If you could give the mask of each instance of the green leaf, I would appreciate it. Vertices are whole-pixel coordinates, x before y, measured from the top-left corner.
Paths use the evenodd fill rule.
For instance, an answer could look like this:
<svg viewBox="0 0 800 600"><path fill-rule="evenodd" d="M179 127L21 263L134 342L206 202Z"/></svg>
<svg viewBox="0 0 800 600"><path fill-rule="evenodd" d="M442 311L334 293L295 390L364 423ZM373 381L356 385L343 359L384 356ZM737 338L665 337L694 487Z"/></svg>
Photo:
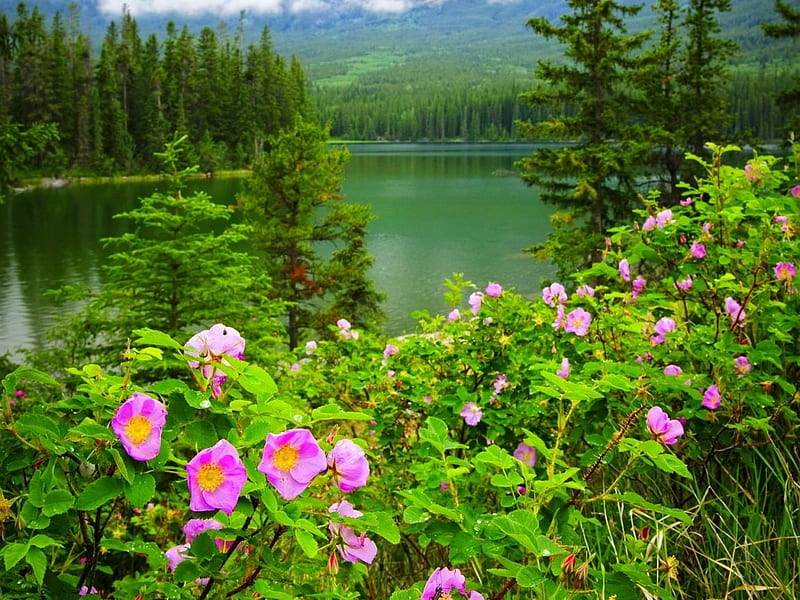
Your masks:
<svg viewBox="0 0 800 600"><path fill-rule="evenodd" d="M544 582L547 578L547 576L533 566L522 566L516 574L515 578L518 585L524 588L537 586Z"/></svg>
<svg viewBox="0 0 800 600"><path fill-rule="evenodd" d="M36 547L28 548L28 552L26 556L26 561L31 567L33 571L35 579L40 586L42 585L47 565L47 560L43 551Z"/></svg>
<svg viewBox="0 0 800 600"><path fill-rule="evenodd" d="M352 411L343 411L338 405L330 403L319 407L313 410L311 414L311 422L323 421L336 419L347 420L366 421L371 420L373 416L365 413Z"/></svg>
<svg viewBox="0 0 800 600"><path fill-rule="evenodd" d="M252 394L263 397L272 397L277 391L277 386L271 376L262 368L256 365L248 364L239 378L238 381L242 388Z"/></svg>
<svg viewBox="0 0 800 600"><path fill-rule="evenodd" d="M204 559L212 557L218 553L218 548L214 540L212 533L207 531L202 533L194 538L191 545L190 554L198 559Z"/></svg>
<svg viewBox="0 0 800 600"><path fill-rule="evenodd" d="M461 522L463 518L459 511L446 507L432 501L423 491L416 489L412 491L398 491L397 493L408 500L413 504L423 508L433 514L437 514L445 517L457 523Z"/></svg>
<svg viewBox="0 0 800 600"><path fill-rule="evenodd" d="M519 462L504 449L496 445L491 445L474 457L473 461L488 464L504 470L517 468Z"/></svg>
<svg viewBox="0 0 800 600"><path fill-rule="evenodd" d="M129 502L135 507L140 507L144 506L152 499L155 494L156 482L154 476L148 473L136 473L133 482L125 485L124 493Z"/></svg>
<svg viewBox="0 0 800 600"><path fill-rule="evenodd" d="M5 570L8 571L14 567L26 554L29 548L29 544L17 543L11 543L3 548L0 552L2 552L3 556Z"/></svg>
<svg viewBox="0 0 800 600"><path fill-rule="evenodd" d="M75 436L85 438L113 441L117 439L111 430L107 427L101 425L92 419L87 417L78 425L69 429L68 434L71 437Z"/></svg>
<svg viewBox="0 0 800 600"><path fill-rule="evenodd" d="M317 555L318 551L317 543L312 534L306 531L299 529L294 530L295 537L302 550L308 557L313 558Z"/></svg>
<svg viewBox="0 0 800 600"><path fill-rule="evenodd" d="M490 482L494 487L509 488L515 488L524 483L524 479L518 474L514 472L506 474L496 474L491 477Z"/></svg>
<svg viewBox="0 0 800 600"><path fill-rule="evenodd" d="M55 489L44 496L44 504L42 508L42 512L45 516L50 517L67 512L73 505L75 500L72 494L68 491L64 489Z"/></svg>
<svg viewBox="0 0 800 600"><path fill-rule="evenodd" d="M134 335L140 336L135 340L135 344L145 346L153 346L170 348L181 351L183 350L183 346L165 333L155 330L147 328L134 330Z"/></svg>
<svg viewBox="0 0 800 600"><path fill-rule="evenodd" d="M193 559L186 559L179 563L173 574L174 580L177 582L191 582L203 576L198 566Z"/></svg>
<svg viewBox="0 0 800 600"><path fill-rule="evenodd" d="M691 517L683 510L666 506L648 501L638 494L634 492L627 492L617 495L612 495L611 498L617 499L623 502L636 507L641 508L675 518L687 525L691 525L692 521Z"/></svg>
<svg viewBox="0 0 800 600"><path fill-rule="evenodd" d="M28 544L35 547L39 548L56 547L62 547L61 543L50 537L44 534L36 534L29 540Z"/></svg>
<svg viewBox="0 0 800 600"><path fill-rule="evenodd" d="M116 448L108 447L107 452L111 455L118 470L123 477L129 484L133 482L133 477L134 475L130 470L122 455Z"/></svg>
<svg viewBox="0 0 800 600"><path fill-rule="evenodd" d="M19 381L32 381L49 385L58 386L58 382L49 375L41 371L29 367L21 366L16 369L4 377L2 381L3 387L7 393L13 395L16 390L20 388Z"/></svg>
<svg viewBox="0 0 800 600"><path fill-rule="evenodd" d="M667 473L674 473L688 479L692 479L692 476L684 462L672 454L665 453L651 458L651 459L655 466Z"/></svg>
<svg viewBox="0 0 800 600"><path fill-rule="evenodd" d="M75 506L79 510L86 511L95 509L99 507L120 495L123 491L123 482L117 478L104 476L87 486L78 499Z"/></svg>

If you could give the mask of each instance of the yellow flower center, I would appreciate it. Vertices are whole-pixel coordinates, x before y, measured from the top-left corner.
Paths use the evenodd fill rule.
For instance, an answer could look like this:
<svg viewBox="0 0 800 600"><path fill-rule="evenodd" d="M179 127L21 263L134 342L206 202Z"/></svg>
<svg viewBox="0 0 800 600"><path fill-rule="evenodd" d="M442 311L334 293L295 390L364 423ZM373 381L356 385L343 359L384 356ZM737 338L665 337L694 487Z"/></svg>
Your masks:
<svg viewBox="0 0 800 600"><path fill-rule="evenodd" d="M152 424L145 416L137 415L131 418L125 426L125 433L133 445L138 446L148 438L152 430Z"/></svg>
<svg viewBox="0 0 800 600"><path fill-rule="evenodd" d="M274 463L277 469L284 471L289 471L294 468L298 461L299 452L298 449L290 445L284 445L277 449L274 454Z"/></svg>
<svg viewBox="0 0 800 600"><path fill-rule="evenodd" d="M524 462L528 462L532 460L533 456L531 452L530 451L526 451L523 455L523 460Z"/></svg>
<svg viewBox="0 0 800 600"><path fill-rule="evenodd" d="M198 485L202 491L213 492L224 482L225 478L221 467L216 463L205 463L200 468L197 477L197 481Z"/></svg>

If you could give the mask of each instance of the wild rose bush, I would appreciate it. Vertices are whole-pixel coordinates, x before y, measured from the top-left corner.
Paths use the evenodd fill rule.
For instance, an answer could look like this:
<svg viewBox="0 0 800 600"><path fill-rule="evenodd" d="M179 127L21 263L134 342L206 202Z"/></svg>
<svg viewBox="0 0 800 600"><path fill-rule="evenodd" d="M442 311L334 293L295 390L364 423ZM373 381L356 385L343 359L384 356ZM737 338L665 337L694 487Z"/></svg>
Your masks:
<svg viewBox="0 0 800 600"><path fill-rule="evenodd" d="M359 440L337 435L335 423L368 418L330 403L312 409L282 401L272 378L263 368L245 362L245 342L234 328L218 323L182 344L160 332L141 330L119 373L104 372L94 364L71 371L83 381L74 391L58 398L58 383L45 374L22 367L4 378L3 480L0 513L5 529L5 544L0 550L6 574L0 580L3 598L99 596L118 598L191 598L254 597L289 598L319 593L321 585L330 598L350 598L348 579L357 581L377 552L373 531L396 544L400 536L390 516L375 510L365 515L357 509L369 477L369 460ZM185 363L186 379L166 379L138 388L135 377L165 361ZM318 577L329 570L342 573L341 582Z"/></svg>
<svg viewBox="0 0 800 600"><path fill-rule="evenodd" d="M420 333L389 341L356 330L344 316L330 327L336 341L315 341L267 366L246 363L247 349L214 342L213 327L187 346L156 332L142 329L119 374L90 365L74 371L83 383L72 393L41 373L22 368L5 378L1 516L5 526L3 597L66 597L79 591L117 598L269 597L436 599L453 598L677 598L732 597L757 590L765 597L795 597L800 539L793 515L800 509L800 459L796 445L798 360L797 224L798 166L758 156L745 169L720 166L725 149L715 147L707 178L676 207L659 207L657 195L646 198L634 224L611 232L602 260L570 281L551 282L537 299L523 298L494 281L478 289L458 277L448 282L449 315L420 316ZM179 356L190 376L137 387L137 374ZM162 442L154 458L152 442L158 432Z"/></svg>

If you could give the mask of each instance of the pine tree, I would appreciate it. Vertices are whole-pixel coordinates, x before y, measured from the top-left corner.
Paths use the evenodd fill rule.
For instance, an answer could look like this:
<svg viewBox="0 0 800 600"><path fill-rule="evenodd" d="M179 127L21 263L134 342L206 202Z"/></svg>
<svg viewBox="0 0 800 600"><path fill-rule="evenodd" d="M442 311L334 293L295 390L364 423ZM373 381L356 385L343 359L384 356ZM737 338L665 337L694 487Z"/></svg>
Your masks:
<svg viewBox="0 0 800 600"><path fill-rule="evenodd" d="M567 225L560 242L552 235L550 248L538 248L556 261L571 256L567 269L594 255L599 247L599 240L606 228L627 217L636 194L636 168L642 164L647 145L642 141L639 129L627 118L635 108L630 83L640 64L634 56L645 40L645 34L629 35L624 25L625 18L636 14L641 7L621 4L613 0L568 0L572 11L561 18L562 25L555 25L544 18L532 18L528 23L535 33L565 43L566 64L540 60L536 75L545 83L523 97L533 107L566 108L561 114L543 122L519 124L522 132L534 139L548 138L573 142L558 148L545 145L518 163L524 182L539 187L542 200L568 210L571 216L562 222ZM585 219L585 225L578 225L580 219Z"/></svg>
<svg viewBox="0 0 800 600"><path fill-rule="evenodd" d="M267 271L273 283L273 293L288 304L286 318L290 349L298 346L301 332L311 329L324 336L328 325L346 317L356 327L370 327L378 319L380 296L365 275L372 262L365 249L366 225L372 217L367 206L343 205L341 191L344 169L350 153L344 148L327 149L329 130L297 118L293 128L268 137L269 151L254 165L252 178L247 182L240 204L248 221L253 225L256 249L264 255ZM330 259L324 256L333 247Z"/></svg>
<svg viewBox="0 0 800 600"><path fill-rule="evenodd" d="M800 35L800 9L794 8L782 0L775 0L775 10L781 18L780 22L762 24L763 29L767 36L775 38L788 38L797 39ZM786 139L793 139L800 134L800 77L794 76L792 85L780 93L777 99L779 104L788 114L784 128Z"/></svg>
<svg viewBox="0 0 800 600"><path fill-rule="evenodd" d="M689 0L686 15L682 25L686 43L683 53L681 67L676 77L681 89L680 102L683 106L692 108L681 113L679 134L686 144L688 150L697 155L702 155L707 142L721 143L725 139L730 120L726 99L726 88L730 75L727 64L736 47L735 43L722 37L717 14L730 10L730 0Z"/></svg>
<svg viewBox="0 0 800 600"><path fill-rule="evenodd" d="M197 171L197 166L183 167L182 145L187 139L183 136L167 143L165 151L159 155L165 166L169 189L141 199L140 207L114 216L129 222L133 230L118 237L102 240L113 252L103 268L104 284L101 290L84 298L86 307L79 313L67 319L52 331L56 356L50 356L51 364L72 365L93 361L106 366L116 365L134 330L145 327L165 332L179 340L188 338L198 329L222 322L238 329L253 348L249 356L254 358L255 349L267 350L280 336L282 328L276 318L281 306L268 300L269 284L255 257L240 249L251 233L247 225L230 223L233 210L227 206L215 203L209 195L201 191L184 194L186 178Z"/></svg>

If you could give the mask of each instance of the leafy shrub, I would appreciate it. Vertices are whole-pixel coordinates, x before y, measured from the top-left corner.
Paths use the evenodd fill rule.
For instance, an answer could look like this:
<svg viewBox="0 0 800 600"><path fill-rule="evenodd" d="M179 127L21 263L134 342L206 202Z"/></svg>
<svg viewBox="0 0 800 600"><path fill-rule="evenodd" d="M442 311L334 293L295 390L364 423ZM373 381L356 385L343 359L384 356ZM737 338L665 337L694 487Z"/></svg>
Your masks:
<svg viewBox="0 0 800 600"><path fill-rule="evenodd" d="M732 148L715 148L711 163L693 157L709 174L695 189L687 189L680 207L660 207L656 196L645 199L635 225L611 231L601 260L569 282L552 282L537 299L526 299L492 282L481 291L458 276L448 283L452 312L446 316L421 315L418 333L389 341L357 330L343 319L329 328L334 341L312 341L271 365L250 364L234 350L206 353L152 330L141 330L118 375L91 365L71 371L84 382L72 393L42 373L21 367L4 378L0 516L5 528L3 597L63 597L83 588L113 598L267 597L366 598L610 598L795 597L800 539L794 517L800 506L800 456L797 449L798 295L795 285L798 166L756 155L744 169L723 166L722 156ZM238 457L247 477L219 504L197 502L197 485L210 485L221 472L190 475L202 450L214 447ZM295 494L267 477L269 464L295 465L296 457L263 451L297 429L316 444ZM145 393L168 409L163 426L120 430L120 406ZM134 460L120 443L126 431L136 438L159 429L161 449L149 460ZM166 359L185 363L185 377L137 385ZM182 528L197 512L217 522L188 542ZM359 479L345 464L362 464L365 457L371 470L365 486L346 491L341 482Z"/></svg>

